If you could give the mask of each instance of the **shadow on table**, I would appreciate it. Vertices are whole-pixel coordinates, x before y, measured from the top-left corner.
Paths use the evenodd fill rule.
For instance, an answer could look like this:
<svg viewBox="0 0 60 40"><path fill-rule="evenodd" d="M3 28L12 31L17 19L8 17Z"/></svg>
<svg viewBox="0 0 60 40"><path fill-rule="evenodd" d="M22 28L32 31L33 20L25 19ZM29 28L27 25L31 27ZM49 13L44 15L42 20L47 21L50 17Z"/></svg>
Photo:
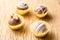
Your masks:
<svg viewBox="0 0 60 40"><path fill-rule="evenodd" d="M30 17L31 17L32 14L30 13L33 13L29 11L27 14L21 16L25 17L23 18Z"/></svg>
<svg viewBox="0 0 60 40"><path fill-rule="evenodd" d="M54 40L54 36L56 36L52 33L48 33L45 37L42 38L38 38L38 40Z"/></svg>
<svg viewBox="0 0 60 40"><path fill-rule="evenodd" d="M49 21L53 19L52 15L49 13L43 18L41 18L42 20Z"/></svg>
<svg viewBox="0 0 60 40"><path fill-rule="evenodd" d="M14 34L17 35L22 35L22 37L24 33L25 35L26 29L23 27L25 26L21 27L21 28L17 30L13 30Z"/></svg>

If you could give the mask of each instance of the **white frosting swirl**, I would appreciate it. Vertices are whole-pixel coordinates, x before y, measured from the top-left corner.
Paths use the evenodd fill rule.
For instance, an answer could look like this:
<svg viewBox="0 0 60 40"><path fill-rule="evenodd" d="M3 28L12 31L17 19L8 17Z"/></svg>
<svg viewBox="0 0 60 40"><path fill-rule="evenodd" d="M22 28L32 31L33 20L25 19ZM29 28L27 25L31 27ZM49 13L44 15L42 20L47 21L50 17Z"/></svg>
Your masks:
<svg viewBox="0 0 60 40"><path fill-rule="evenodd" d="M46 25L43 23L37 23L39 24L35 24L38 26L35 26L35 32L40 33L44 33L42 32L46 31Z"/></svg>
<svg viewBox="0 0 60 40"><path fill-rule="evenodd" d="M27 9L28 8L27 3L23 2L19 2L17 6L19 9Z"/></svg>

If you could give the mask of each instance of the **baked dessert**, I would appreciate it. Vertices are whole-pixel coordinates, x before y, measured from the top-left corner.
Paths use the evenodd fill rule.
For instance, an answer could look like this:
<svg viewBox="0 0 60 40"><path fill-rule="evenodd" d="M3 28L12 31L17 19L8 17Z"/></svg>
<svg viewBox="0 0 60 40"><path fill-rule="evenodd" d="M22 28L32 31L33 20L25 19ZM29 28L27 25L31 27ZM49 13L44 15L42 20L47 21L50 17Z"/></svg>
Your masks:
<svg viewBox="0 0 60 40"><path fill-rule="evenodd" d="M36 9L34 11L35 15L40 18L42 18L46 16L48 12L47 7L45 5L39 4L41 5L38 5Z"/></svg>
<svg viewBox="0 0 60 40"><path fill-rule="evenodd" d="M18 14L23 15L27 14L29 12L29 8L27 4L28 3L23 2L19 2L17 6L16 11Z"/></svg>
<svg viewBox="0 0 60 40"><path fill-rule="evenodd" d="M50 27L49 24L43 21L39 21L32 23L30 27L32 33L37 37L45 37L49 31L50 30L49 27Z"/></svg>
<svg viewBox="0 0 60 40"><path fill-rule="evenodd" d="M22 16L15 14L11 15L10 15L8 19L8 24L11 29L16 30L20 29L24 24L24 20Z"/></svg>

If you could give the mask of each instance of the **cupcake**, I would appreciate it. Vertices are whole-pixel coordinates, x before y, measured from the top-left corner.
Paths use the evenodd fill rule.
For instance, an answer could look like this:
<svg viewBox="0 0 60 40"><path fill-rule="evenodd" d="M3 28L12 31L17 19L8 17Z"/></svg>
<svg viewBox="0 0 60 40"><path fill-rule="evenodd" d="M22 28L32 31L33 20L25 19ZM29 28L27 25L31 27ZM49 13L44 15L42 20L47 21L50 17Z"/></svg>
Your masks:
<svg viewBox="0 0 60 40"><path fill-rule="evenodd" d="M49 24L43 21L39 21L32 23L30 27L32 33L37 37L45 37L48 33L50 29L48 28L50 27Z"/></svg>
<svg viewBox="0 0 60 40"><path fill-rule="evenodd" d="M20 29L23 25L24 24L24 20L22 16L15 14L11 15L8 19L8 24L11 29L16 30Z"/></svg>
<svg viewBox="0 0 60 40"><path fill-rule="evenodd" d="M18 14L23 15L27 14L29 12L29 8L27 4L28 3L23 2L19 2L17 6L16 11Z"/></svg>
<svg viewBox="0 0 60 40"><path fill-rule="evenodd" d="M36 9L34 11L35 15L40 18L42 18L46 16L48 12L47 11L47 7L43 5L39 4L41 5L38 5Z"/></svg>

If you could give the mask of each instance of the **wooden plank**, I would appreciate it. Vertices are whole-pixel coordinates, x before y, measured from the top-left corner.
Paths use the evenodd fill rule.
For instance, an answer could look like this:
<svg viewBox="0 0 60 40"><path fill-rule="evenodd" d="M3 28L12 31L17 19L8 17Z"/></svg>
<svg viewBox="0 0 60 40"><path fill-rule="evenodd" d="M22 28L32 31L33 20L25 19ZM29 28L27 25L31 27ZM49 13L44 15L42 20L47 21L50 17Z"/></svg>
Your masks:
<svg viewBox="0 0 60 40"><path fill-rule="evenodd" d="M0 0L0 40L60 40L60 1L58 0ZM24 16L23 16L25 20L25 24L23 29L19 31L12 31L8 26L6 23L6 19L10 14L15 12L15 7L19 1L23 1L27 2L28 5L30 9L30 13L28 15ZM39 21L37 20L42 20L48 22L51 26L52 24L51 29L50 33L46 36L47 37L40 39L42 38L36 38L31 32L29 27L31 23L36 22L34 21ZM39 4L43 4L47 6L49 13L47 14L49 14L46 18L42 19L38 19L34 14L33 12L34 8Z"/></svg>

